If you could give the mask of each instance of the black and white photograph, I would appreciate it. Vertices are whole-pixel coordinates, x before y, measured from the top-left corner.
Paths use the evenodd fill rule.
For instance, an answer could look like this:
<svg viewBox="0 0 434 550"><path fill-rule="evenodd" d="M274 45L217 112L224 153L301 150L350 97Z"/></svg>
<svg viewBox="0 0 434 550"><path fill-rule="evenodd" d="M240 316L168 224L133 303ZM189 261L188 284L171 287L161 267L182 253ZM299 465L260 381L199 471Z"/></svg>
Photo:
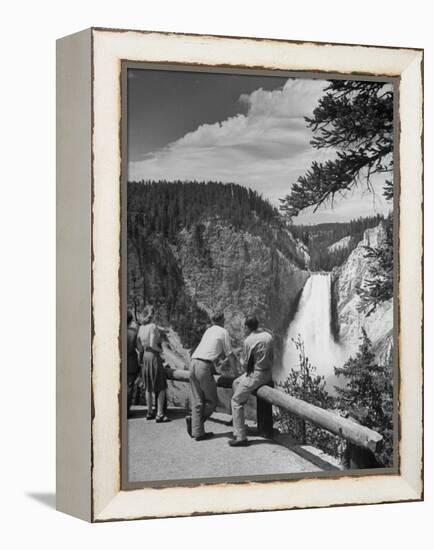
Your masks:
<svg viewBox="0 0 434 550"><path fill-rule="evenodd" d="M271 546L327 550L350 544L352 550L405 550L432 540L434 428L434 340L431 335L434 318L434 221L433 122L434 72L430 70L434 41L430 3L307 1L232 2L200 5L195 1L54 2L25 0L2 5L5 83L2 87L3 182L2 191L2 314L3 358L2 548L118 549L128 546L176 550L267 549Z"/></svg>
<svg viewBox="0 0 434 550"><path fill-rule="evenodd" d="M394 284L397 251L394 235L398 220L393 198L399 184L394 169L396 90L392 79L224 70L153 67L131 63L125 65L123 139L127 154L123 161L124 206L122 224L125 242L122 258L124 274L122 393L124 406L123 468L125 488L155 483L283 479L397 471L397 435L396 314Z"/></svg>

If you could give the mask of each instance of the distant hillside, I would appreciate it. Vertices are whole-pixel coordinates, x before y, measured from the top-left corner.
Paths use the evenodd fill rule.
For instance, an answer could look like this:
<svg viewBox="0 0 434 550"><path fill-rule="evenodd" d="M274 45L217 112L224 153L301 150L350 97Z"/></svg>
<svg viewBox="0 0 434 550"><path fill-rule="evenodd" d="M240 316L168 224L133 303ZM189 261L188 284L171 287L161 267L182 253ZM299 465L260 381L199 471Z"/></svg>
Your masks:
<svg viewBox="0 0 434 550"><path fill-rule="evenodd" d="M223 218L238 228L254 227L255 223L252 213L256 214L258 221L268 224L277 222L279 217L278 212L272 205L253 190L236 184L226 184L210 181L206 182L184 181L152 181L128 182L128 213L141 212L146 213L149 226L172 240L183 226L188 229L202 217L218 216Z"/></svg>
<svg viewBox="0 0 434 550"><path fill-rule="evenodd" d="M330 271L334 268L343 264L362 239L366 229L378 226L380 222L386 219L381 215L355 219L345 223L325 223L314 225L294 225L291 229L294 236L299 239L307 246L311 260L310 267L313 271Z"/></svg>
<svg viewBox="0 0 434 550"><path fill-rule="evenodd" d="M278 210L254 190L236 184L215 182L176 181L171 182L163 181L128 182L128 216L130 220L138 220L145 234L157 233L173 243L182 229L190 230L196 228L201 221L213 219L217 219L236 230L242 230L259 237L269 244L273 242L282 253L300 267L305 267L305 256L300 252L299 247L290 233ZM200 238L198 231L196 236Z"/></svg>
<svg viewBox="0 0 434 550"><path fill-rule="evenodd" d="M344 237L338 241L337 241L328 247L328 251L331 252L335 252L340 249L344 248L348 248L350 244L352 238L349 234L349 236Z"/></svg>

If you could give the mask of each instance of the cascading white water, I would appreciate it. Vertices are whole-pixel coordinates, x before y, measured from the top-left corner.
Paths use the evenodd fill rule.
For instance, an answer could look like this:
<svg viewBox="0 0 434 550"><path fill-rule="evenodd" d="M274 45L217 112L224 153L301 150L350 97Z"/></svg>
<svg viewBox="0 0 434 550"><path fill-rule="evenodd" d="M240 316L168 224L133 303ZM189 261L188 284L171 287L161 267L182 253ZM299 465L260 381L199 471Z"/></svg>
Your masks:
<svg viewBox="0 0 434 550"><path fill-rule="evenodd" d="M331 275L327 273L315 273L310 276L303 289L295 316L289 326L283 352L281 378L285 378L290 370L299 366L299 356L293 341L300 336L304 344L305 352L310 362L316 369L316 373L322 376L327 380L335 379L333 367L341 365L345 358L345 350L335 342L331 329Z"/></svg>

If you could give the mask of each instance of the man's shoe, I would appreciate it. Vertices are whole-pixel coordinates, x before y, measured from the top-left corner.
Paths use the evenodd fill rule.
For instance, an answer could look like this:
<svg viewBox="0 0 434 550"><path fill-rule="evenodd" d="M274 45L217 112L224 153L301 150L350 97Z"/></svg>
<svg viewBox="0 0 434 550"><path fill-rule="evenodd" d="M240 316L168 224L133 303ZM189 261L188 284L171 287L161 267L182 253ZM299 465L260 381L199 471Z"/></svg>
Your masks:
<svg viewBox="0 0 434 550"><path fill-rule="evenodd" d="M192 420L191 416L187 416L185 419L186 423L186 428L189 436L192 437Z"/></svg>
<svg viewBox="0 0 434 550"><path fill-rule="evenodd" d="M211 438L215 435L214 434L213 432L205 432L205 433L199 436L195 437L195 440L198 441L206 440Z"/></svg>
<svg viewBox="0 0 434 550"><path fill-rule="evenodd" d="M157 415L155 419L156 423L165 423L170 422L170 419L165 415Z"/></svg>
<svg viewBox="0 0 434 550"><path fill-rule="evenodd" d="M249 441L246 439L235 439L237 438L228 441L229 446L234 447L245 447L249 445Z"/></svg>

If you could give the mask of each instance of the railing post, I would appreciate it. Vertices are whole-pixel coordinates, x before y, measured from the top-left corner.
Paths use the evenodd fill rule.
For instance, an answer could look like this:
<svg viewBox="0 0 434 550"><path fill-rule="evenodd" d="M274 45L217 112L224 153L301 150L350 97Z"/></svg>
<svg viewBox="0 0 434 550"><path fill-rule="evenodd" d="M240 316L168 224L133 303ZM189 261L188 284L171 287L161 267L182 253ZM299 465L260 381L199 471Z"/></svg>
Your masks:
<svg viewBox="0 0 434 550"><path fill-rule="evenodd" d="M369 449L365 449L349 442L347 443L343 459L344 467L347 469L358 469L377 468L381 468L382 464L378 461L374 454Z"/></svg>
<svg viewBox="0 0 434 550"><path fill-rule="evenodd" d="M359 446L347 441L343 459L344 467L347 469L359 469L378 468L382 467L381 463L377 459L373 452L370 450ZM358 424L360 424L359 420L353 416L349 415L347 417Z"/></svg>
<svg viewBox="0 0 434 550"><path fill-rule="evenodd" d="M257 426L258 434L266 438L273 438L273 425L272 404L262 399L256 395L257 399ZM266 386L274 387L272 380Z"/></svg>

